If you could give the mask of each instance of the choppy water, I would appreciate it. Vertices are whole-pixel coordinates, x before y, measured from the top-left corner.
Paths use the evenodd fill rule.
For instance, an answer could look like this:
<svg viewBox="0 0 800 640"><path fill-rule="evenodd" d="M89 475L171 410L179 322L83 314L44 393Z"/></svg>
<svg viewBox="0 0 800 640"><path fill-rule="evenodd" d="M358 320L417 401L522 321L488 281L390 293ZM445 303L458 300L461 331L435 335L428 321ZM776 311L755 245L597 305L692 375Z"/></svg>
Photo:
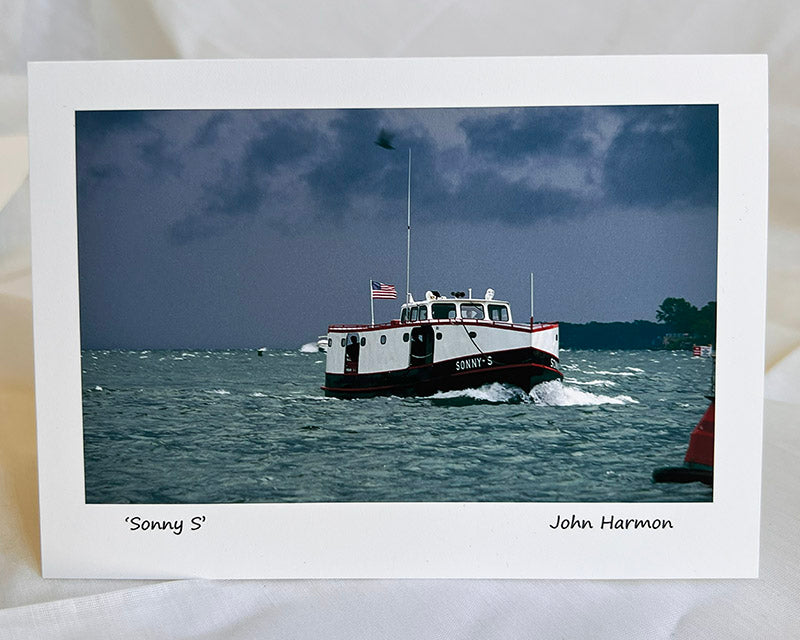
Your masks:
<svg viewBox="0 0 800 640"><path fill-rule="evenodd" d="M299 350L243 351L84 351L82 355L86 500L90 503L187 503L400 501L677 502L712 500L712 490L698 483L687 485L652 484L653 467L682 464L690 432L707 406L711 359L692 358L689 352L643 351L561 351L565 380L539 386L529 395L516 388L498 385L422 398L333 399L323 397L324 357L309 344Z"/></svg>

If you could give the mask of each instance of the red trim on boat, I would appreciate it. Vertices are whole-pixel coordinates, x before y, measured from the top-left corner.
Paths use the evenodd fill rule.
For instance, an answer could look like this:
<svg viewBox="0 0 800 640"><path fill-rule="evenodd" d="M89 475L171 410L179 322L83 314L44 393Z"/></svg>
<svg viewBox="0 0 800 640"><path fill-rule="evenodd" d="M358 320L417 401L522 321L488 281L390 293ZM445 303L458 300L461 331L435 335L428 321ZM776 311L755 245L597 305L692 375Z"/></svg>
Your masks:
<svg viewBox="0 0 800 640"><path fill-rule="evenodd" d="M368 332L373 331L385 331L391 329L413 328L417 326L432 325L463 325L500 328L528 333L533 333L558 327L558 323L538 323L532 327L527 324L497 322L481 320L459 319L452 320L444 319L401 323L397 321L374 325L329 325L328 333Z"/></svg>

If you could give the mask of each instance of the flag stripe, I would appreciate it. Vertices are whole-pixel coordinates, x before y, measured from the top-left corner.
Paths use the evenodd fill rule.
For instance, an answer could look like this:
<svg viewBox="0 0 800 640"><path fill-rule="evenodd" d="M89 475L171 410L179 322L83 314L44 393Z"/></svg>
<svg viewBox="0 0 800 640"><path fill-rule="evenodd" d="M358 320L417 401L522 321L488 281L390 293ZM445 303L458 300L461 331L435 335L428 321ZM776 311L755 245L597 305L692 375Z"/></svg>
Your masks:
<svg viewBox="0 0 800 640"><path fill-rule="evenodd" d="M371 281L371 297L374 299L397 299L397 294L396 289L394 285L385 284L380 282Z"/></svg>

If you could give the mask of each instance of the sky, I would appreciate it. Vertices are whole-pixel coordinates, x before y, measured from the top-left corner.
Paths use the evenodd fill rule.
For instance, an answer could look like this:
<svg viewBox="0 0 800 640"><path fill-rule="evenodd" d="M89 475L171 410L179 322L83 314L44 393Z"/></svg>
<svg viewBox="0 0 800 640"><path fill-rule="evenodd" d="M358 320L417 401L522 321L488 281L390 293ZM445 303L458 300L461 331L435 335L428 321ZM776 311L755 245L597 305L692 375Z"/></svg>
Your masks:
<svg viewBox="0 0 800 640"><path fill-rule="evenodd" d="M716 105L304 110L85 111L76 113L76 164L82 348L221 348L296 347L325 333L329 324L370 322L369 279L397 285L398 301L375 300L376 322L397 318L405 289L408 154L411 149L411 294L421 300L426 290L483 292L492 286L498 299L511 301L515 321L529 321L531 272L535 273L534 319L567 322L654 320L657 308L666 297L683 297L699 307L716 298L716 237L718 189L718 110ZM390 134L394 151L374 144L383 129Z"/></svg>

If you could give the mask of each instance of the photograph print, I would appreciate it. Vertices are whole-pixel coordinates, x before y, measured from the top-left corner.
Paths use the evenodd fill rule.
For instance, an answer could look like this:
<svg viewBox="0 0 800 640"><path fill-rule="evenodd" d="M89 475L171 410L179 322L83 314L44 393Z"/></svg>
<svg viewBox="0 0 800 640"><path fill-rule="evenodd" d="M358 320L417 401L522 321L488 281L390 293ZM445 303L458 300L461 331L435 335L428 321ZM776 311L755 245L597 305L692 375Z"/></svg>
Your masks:
<svg viewBox="0 0 800 640"><path fill-rule="evenodd" d="M460 108L76 111L75 115L78 246L85 501L92 504L427 502L708 502L713 500L714 368L716 321L719 137L717 104Z"/></svg>

